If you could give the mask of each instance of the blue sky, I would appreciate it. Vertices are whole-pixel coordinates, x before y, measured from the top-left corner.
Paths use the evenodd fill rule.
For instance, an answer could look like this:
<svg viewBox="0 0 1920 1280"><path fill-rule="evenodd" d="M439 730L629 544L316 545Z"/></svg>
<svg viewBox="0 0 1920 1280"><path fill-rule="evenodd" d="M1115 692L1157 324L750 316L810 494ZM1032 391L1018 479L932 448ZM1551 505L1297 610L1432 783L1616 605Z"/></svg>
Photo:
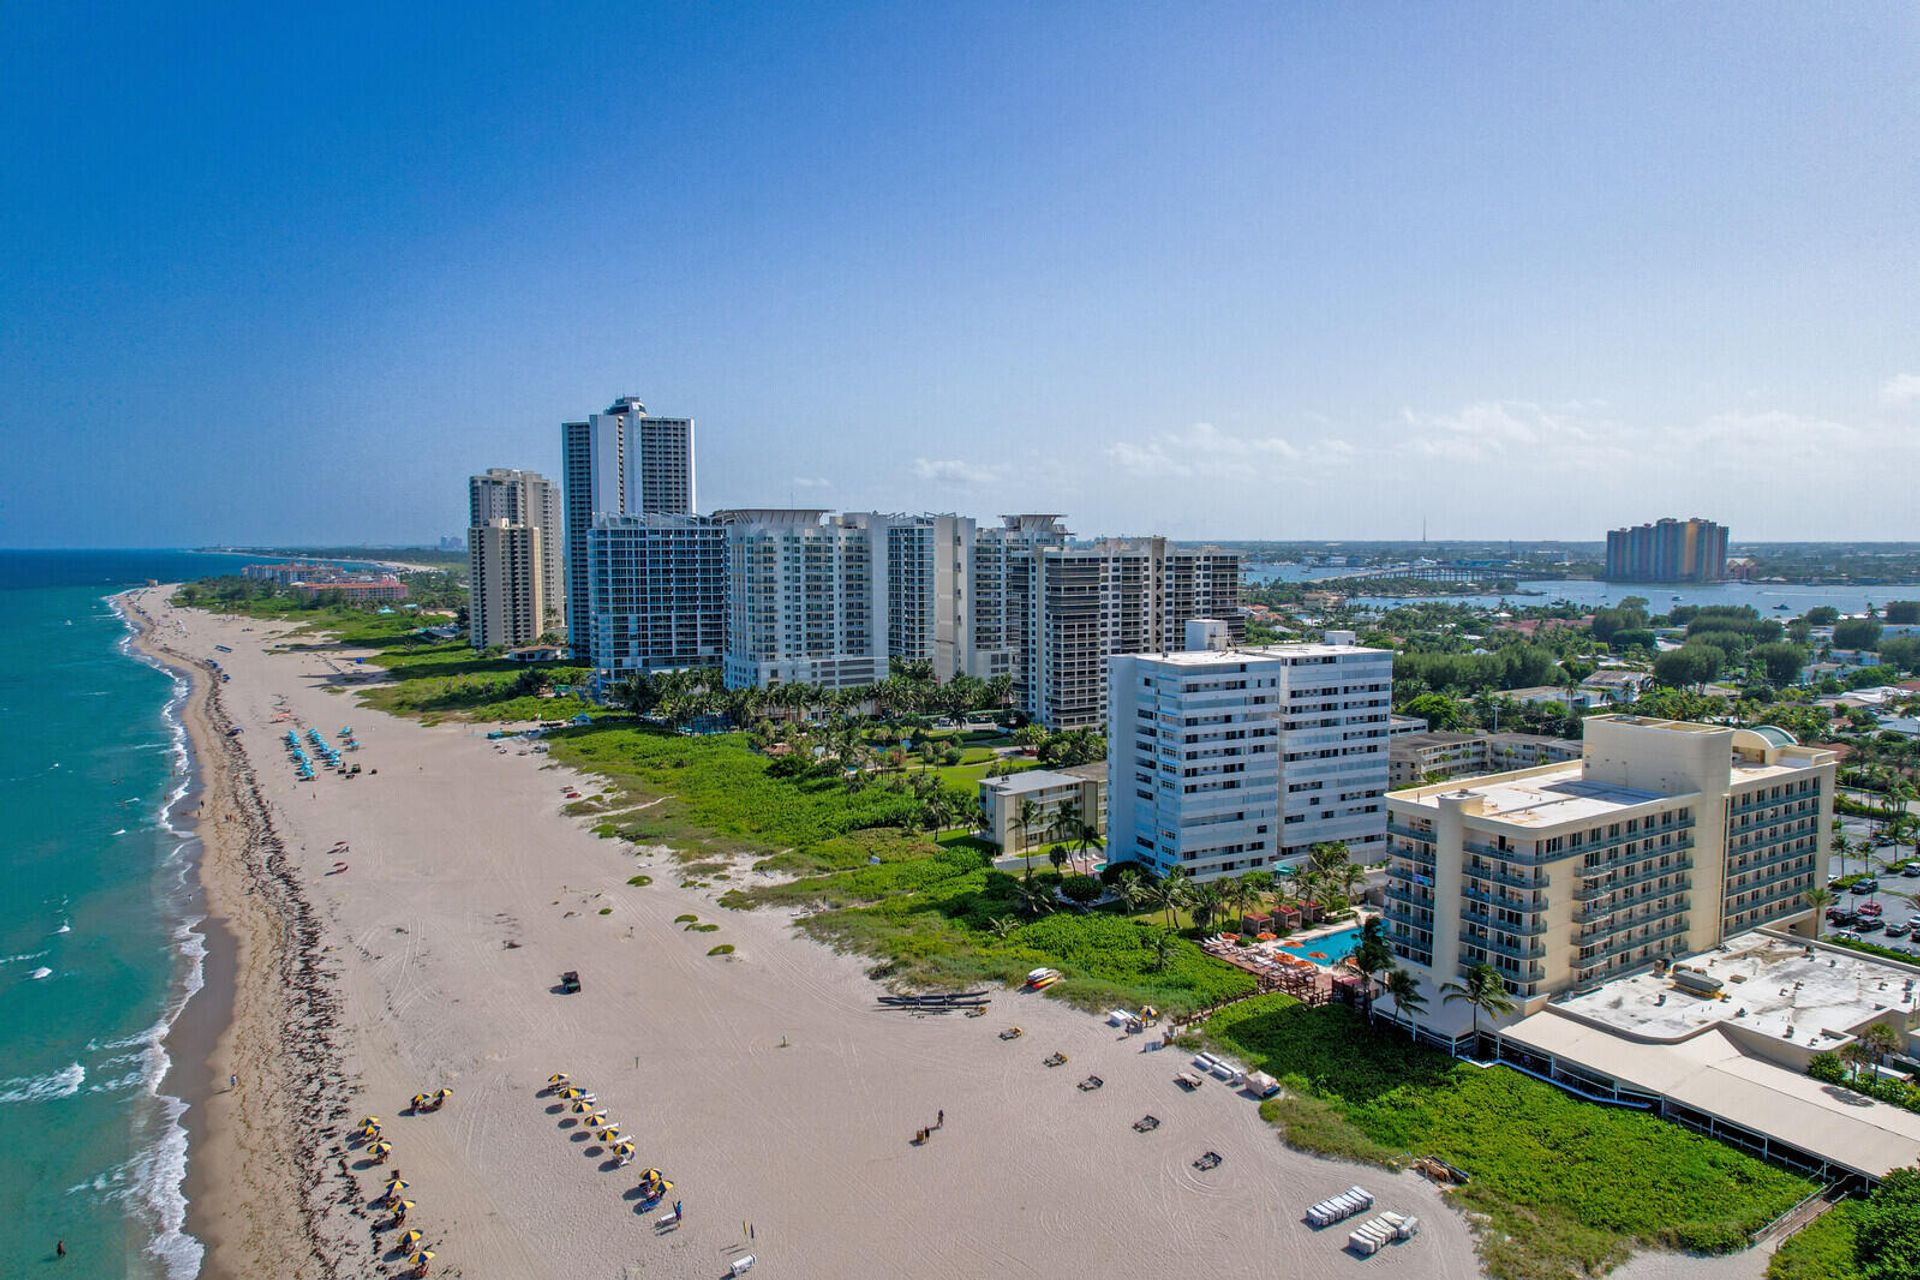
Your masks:
<svg viewBox="0 0 1920 1280"><path fill-rule="evenodd" d="M1919 17L1900 7L1081 5L389 5L13 5L0 10L0 245L0 545L150 545L234 541L420 542L459 528L467 473L493 465L557 469L559 424L629 393L700 422L701 503L1068 513L1077 532L1298 538L1438 536L1597 538L1608 524L1700 513L1754 538L1920 538L1908 477L1920 462Z"/></svg>

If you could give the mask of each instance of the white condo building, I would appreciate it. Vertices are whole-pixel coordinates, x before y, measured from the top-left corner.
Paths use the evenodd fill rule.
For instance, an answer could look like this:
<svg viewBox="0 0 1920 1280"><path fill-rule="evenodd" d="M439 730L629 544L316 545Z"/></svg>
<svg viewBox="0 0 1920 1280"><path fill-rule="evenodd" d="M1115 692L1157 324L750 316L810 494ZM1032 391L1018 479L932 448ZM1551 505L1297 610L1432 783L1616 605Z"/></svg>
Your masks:
<svg viewBox="0 0 1920 1280"><path fill-rule="evenodd" d="M561 499L558 488L537 472L498 468L470 477L468 550L470 593L470 637L474 647L531 644L544 635L564 633L563 570L560 541Z"/></svg>
<svg viewBox="0 0 1920 1280"><path fill-rule="evenodd" d="M1674 957L1706 951L1763 925L1811 929L1806 892L1824 884L1836 769L1834 752L1800 746L1779 728L1741 729L1622 715L1587 718L1582 759L1393 792L1388 798L1391 841L1387 917L1391 942L1402 963L1432 990L1483 962L1501 973L1522 1014L1533 1012L1558 993L1589 990L1606 981ZM1427 1020L1463 1023L1458 1011L1433 1002Z"/></svg>
<svg viewBox="0 0 1920 1280"><path fill-rule="evenodd" d="M691 515L600 515L589 534L591 663L602 680L637 673L721 665L725 655L727 594L725 529L711 518Z"/></svg>
<svg viewBox="0 0 1920 1280"><path fill-rule="evenodd" d="M695 509L694 424L692 419L651 416L638 398L629 396L615 401L606 412L562 425L565 496L565 577L568 618L589 619L592 615L589 542L595 520L602 515L692 515ZM570 638L583 657L591 648L590 626L581 624Z"/></svg>
<svg viewBox="0 0 1920 1280"><path fill-rule="evenodd" d="M1110 860L1135 860L1161 876L1178 867L1197 881L1298 864L1318 842L1345 841L1356 862L1379 860L1386 847L1385 801L1392 653L1356 646L1348 634L1332 633L1330 643L1235 647L1224 622L1208 619L1188 626L1187 651L1122 655L1109 658L1108 739L1108 847Z"/></svg>
<svg viewBox="0 0 1920 1280"><path fill-rule="evenodd" d="M887 677L884 527L857 517L829 517L823 509L758 508L717 511L714 518L725 530L728 615L724 681L730 689L805 682L838 689L874 683Z"/></svg>

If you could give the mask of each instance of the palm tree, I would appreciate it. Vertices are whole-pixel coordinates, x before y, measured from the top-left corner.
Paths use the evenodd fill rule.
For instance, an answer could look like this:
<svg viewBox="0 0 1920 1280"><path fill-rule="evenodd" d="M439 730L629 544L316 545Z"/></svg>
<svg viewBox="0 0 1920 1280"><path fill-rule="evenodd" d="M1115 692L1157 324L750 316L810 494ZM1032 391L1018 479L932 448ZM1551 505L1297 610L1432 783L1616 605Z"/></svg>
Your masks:
<svg viewBox="0 0 1920 1280"><path fill-rule="evenodd" d="M1051 816L1048 833L1049 839L1061 844L1069 843L1077 834L1083 822L1080 807L1075 799L1067 799L1061 803Z"/></svg>
<svg viewBox="0 0 1920 1280"><path fill-rule="evenodd" d="M1336 889L1345 908L1351 908L1353 898L1366 881L1366 873L1361 867L1350 862L1344 862L1335 867L1330 874L1332 885Z"/></svg>
<svg viewBox="0 0 1920 1280"><path fill-rule="evenodd" d="M1111 888L1113 895L1124 911L1130 914L1134 912L1142 900L1144 887L1140 873L1129 868L1119 871Z"/></svg>
<svg viewBox="0 0 1920 1280"><path fill-rule="evenodd" d="M1021 845L1021 852L1027 852L1033 841L1033 831L1041 815L1041 808L1032 798L1022 798L1018 803L1016 814L1016 825L1020 833Z"/></svg>
<svg viewBox="0 0 1920 1280"><path fill-rule="evenodd" d="M1140 889L1140 901L1150 909L1162 910L1169 929L1173 924L1173 913L1179 902L1177 885L1171 882L1171 877L1145 882Z"/></svg>
<svg viewBox="0 0 1920 1280"><path fill-rule="evenodd" d="M987 928L997 940L1005 941L1016 926L1016 922L1012 918L1003 916L990 918L987 923Z"/></svg>
<svg viewBox="0 0 1920 1280"><path fill-rule="evenodd" d="M1841 1046L1837 1055L1850 1066L1849 1079L1857 1083L1860 1070L1872 1060L1872 1052L1863 1040L1855 1039Z"/></svg>
<svg viewBox="0 0 1920 1280"><path fill-rule="evenodd" d="M1448 982L1441 987L1443 1003L1450 1004L1465 1000L1472 1008L1476 1052L1480 1037L1480 1016L1483 1011L1496 1018L1511 1012L1515 1005L1502 977L1492 965L1482 962L1469 969L1463 980Z"/></svg>
<svg viewBox="0 0 1920 1280"><path fill-rule="evenodd" d="M1369 916L1362 925L1359 940L1350 958L1351 965L1363 978L1362 992L1364 1012L1371 1022L1373 1014L1375 974L1393 968L1393 953L1385 935L1384 928L1378 916Z"/></svg>
<svg viewBox="0 0 1920 1280"><path fill-rule="evenodd" d="M1188 889L1188 900L1194 925L1203 929L1214 921L1226 903L1226 891L1219 881L1190 885Z"/></svg>
<svg viewBox="0 0 1920 1280"><path fill-rule="evenodd" d="M1888 1055L1899 1050L1901 1042L1900 1036L1884 1023L1876 1022L1866 1027L1858 1036L1858 1042L1866 1051L1872 1064L1877 1068Z"/></svg>
<svg viewBox="0 0 1920 1280"><path fill-rule="evenodd" d="M1175 940L1172 931L1162 931L1156 935L1153 947L1152 971L1157 972L1163 971L1175 947Z"/></svg>
<svg viewBox="0 0 1920 1280"><path fill-rule="evenodd" d="M1043 884L1027 879L1018 883L1015 892L1021 910L1030 916L1037 917L1053 912L1056 904L1051 884Z"/></svg>
<svg viewBox="0 0 1920 1280"><path fill-rule="evenodd" d="M1066 865L1068 859L1068 852L1062 844L1053 844L1049 850L1049 860L1057 873Z"/></svg>
<svg viewBox="0 0 1920 1280"><path fill-rule="evenodd" d="M1410 1038L1417 1040L1417 1029L1416 1016L1425 1005L1426 999L1421 993L1418 979L1405 969L1395 966L1388 969L1382 984L1386 992L1394 998L1396 1015L1405 1015L1409 1026Z"/></svg>

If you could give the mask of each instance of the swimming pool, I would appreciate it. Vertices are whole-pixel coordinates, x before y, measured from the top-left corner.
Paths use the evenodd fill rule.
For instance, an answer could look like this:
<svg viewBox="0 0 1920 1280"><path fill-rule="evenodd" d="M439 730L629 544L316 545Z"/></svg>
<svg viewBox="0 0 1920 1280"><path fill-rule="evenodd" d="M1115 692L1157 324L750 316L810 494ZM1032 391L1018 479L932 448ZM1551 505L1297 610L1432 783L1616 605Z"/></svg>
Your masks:
<svg viewBox="0 0 1920 1280"><path fill-rule="evenodd" d="M1324 967L1336 966L1356 949L1361 931L1357 924L1304 942L1287 941L1279 944L1286 953L1308 959Z"/></svg>

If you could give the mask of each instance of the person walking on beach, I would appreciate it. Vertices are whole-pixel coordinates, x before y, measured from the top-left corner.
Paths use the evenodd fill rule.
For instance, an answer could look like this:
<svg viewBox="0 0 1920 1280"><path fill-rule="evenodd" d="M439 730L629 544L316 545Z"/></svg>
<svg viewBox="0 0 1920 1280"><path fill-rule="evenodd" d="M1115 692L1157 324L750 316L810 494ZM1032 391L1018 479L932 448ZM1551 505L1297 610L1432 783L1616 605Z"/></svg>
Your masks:
<svg viewBox="0 0 1920 1280"><path fill-rule="evenodd" d="M680 1222L682 1218L682 1202L677 1199L674 1204L674 1219L676 1223Z"/></svg>
<svg viewBox="0 0 1920 1280"><path fill-rule="evenodd" d="M230 1089L237 1089L238 1080L237 1073L232 1073L229 1078L229 1085Z"/></svg>
<svg viewBox="0 0 1920 1280"><path fill-rule="evenodd" d="M944 1109L938 1111L937 1120L935 1128L940 1129L944 1129Z"/></svg>

